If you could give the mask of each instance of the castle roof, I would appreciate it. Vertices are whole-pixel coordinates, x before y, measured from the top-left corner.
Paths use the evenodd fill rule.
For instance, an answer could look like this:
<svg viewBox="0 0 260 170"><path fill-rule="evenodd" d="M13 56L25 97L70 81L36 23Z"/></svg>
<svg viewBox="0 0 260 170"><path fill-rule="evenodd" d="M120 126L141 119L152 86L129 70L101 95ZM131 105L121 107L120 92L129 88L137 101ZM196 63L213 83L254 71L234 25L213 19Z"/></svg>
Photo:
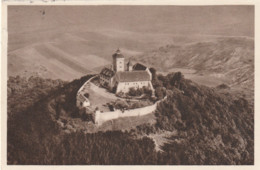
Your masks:
<svg viewBox="0 0 260 170"><path fill-rule="evenodd" d="M119 49L112 55L114 59L115 58L124 58L124 56L122 55L120 50Z"/></svg>
<svg viewBox="0 0 260 170"><path fill-rule="evenodd" d="M114 76L115 74L115 72L114 71L110 69L105 67L105 69L104 67L100 73L102 75L106 77L109 77L110 78Z"/></svg>
<svg viewBox="0 0 260 170"><path fill-rule="evenodd" d="M146 70L148 68L142 64L138 63L137 63L133 66L133 70Z"/></svg>
<svg viewBox="0 0 260 170"><path fill-rule="evenodd" d="M116 76L119 82L131 82L146 81L150 81L150 76L147 71L135 71L129 72L125 71L127 72L118 72L117 71Z"/></svg>

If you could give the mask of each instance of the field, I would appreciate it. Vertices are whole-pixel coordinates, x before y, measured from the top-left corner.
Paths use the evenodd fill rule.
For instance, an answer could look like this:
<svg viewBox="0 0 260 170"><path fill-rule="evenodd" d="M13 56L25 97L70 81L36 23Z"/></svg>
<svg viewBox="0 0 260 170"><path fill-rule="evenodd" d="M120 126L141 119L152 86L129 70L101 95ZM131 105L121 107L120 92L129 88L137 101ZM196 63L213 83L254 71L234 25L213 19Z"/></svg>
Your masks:
<svg viewBox="0 0 260 170"><path fill-rule="evenodd" d="M252 16L251 7L244 8L236 7L220 7L218 9L210 7L198 8L190 8L186 11L182 11L180 6L164 7L164 11L159 7L143 7L137 6L129 7L125 6L108 8L103 6L97 7L74 7L34 6L30 7L18 6L8 8L8 76L22 75L28 77L36 74L42 77L47 78L70 80L83 76L89 73L98 73L103 66L111 64L111 56L118 47L127 58L132 57L137 61L142 60L149 66L153 66L155 62L162 66L167 73L174 68L198 69L193 67L196 58L197 63L202 65L205 63L208 68L212 67L211 64L207 66L212 60L206 61L200 53L205 49L199 43L205 44L210 49L206 56L211 55L211 48L213 53L217 53L222 57L226 57L231 53L227 53L221 48L213 48L224 44L218 41L219 38L230 38L231 44L235 42L237 37L250 37L239 41L247 43L254 35L254 21ZM239 53L234 55L234 58L240 59L241 54L248 55L242 51L249 52L254 50L251 48L244 50L231 47L230 51ZM187 63L176 63L176 52L180 51L182 48L184 53L182 57ZM202 77L198 74L192 74L190 78L203 84ZM212 80L216 79L219 81L223 80L208 74L206 79ZM234 64L235 60L231 60L225 67L229 71L229 66ZM221 10L225 18L220 17L219 9ZM229 76L239 76L236 71ZM201 32L201 25L204 25L203 32ZM154 17L158 23L154 24ZM181 46L177 48L172 48L172 46ZM214 69L208 73L215 73ZM251 69L247 74L251 76ZM206 86L210 83L205 80ZM233 30L235 24L237 30ZM118 11L122 15L117 15ZM145 15L135 15L145 13ZM194 13L191 17L190 12ZM223 62L215 64L222 64Z"/></svg>

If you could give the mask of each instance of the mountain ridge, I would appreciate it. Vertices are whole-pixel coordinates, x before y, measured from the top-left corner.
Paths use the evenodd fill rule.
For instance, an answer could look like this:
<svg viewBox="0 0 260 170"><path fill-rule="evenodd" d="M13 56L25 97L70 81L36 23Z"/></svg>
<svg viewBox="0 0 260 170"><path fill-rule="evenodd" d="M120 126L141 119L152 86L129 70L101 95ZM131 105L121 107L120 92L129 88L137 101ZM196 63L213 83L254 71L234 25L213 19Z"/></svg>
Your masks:
<svg viewBox="0 0 260 170"><path fill-rule="evenodd" d="M207 82L211 79L213 88L222 83L228 84L231 87L237 88L248 93L252 96L254 91L254 39L242 37L226 37L224 38L219 38L208 41L196 42L183 45L167 45L146 53L134 59L140 61L153 67L166 74L172 70L182 70L187 69L185 76L197 82L197 83L209 85ZM218 84L214 84L215 80L219 80Z"/></svg>

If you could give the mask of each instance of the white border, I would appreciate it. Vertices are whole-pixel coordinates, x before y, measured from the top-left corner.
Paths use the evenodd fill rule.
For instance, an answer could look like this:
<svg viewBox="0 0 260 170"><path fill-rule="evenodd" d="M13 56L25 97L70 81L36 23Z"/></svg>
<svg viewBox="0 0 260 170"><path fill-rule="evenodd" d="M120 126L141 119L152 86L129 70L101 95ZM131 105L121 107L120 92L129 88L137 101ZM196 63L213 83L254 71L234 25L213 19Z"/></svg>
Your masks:
<svg viewBox="0 0 260 170"><path fill-rule="evenodd" d="M259 150L260 152L259 141L260 132L259 125L259 121L260 113L258 113L260 109L259 101L260 99L259 91L257 87L260 87L260 82L258 76L260 73L260 68L256 67L260 65L259 50L260 50L259 45L260 39L259 35L260 25L259 26L260 18L259 20L260 12L260 4L259 0L191 0L176 0L172 1L166 0L121 0L106 0L108 1L100 0L72 1L55 0L55 2L48 0L45 1L41 0L36 1L36 0L30 2L29 0L22 1L20 0L10 0L2 2L1 12L2 16L1 37L1 48L2 46L1 55L2 53L0 66L1 70L1 92L0 90L1 98L1 123L0 121L1 129L1 167L3 170L24 169L28 170L33 169L60 169L64 170L71 169L84 169L88 168L92 169L117 169L126 168L147 169L154 170L159 168L168 169L191 169L189 168L196 169L241 169L260 169L259 164ZM7 156L6 154L7 142L6 144L7 136L7 123L7 78L7 5L182 5L180 6L189 5L187 6L196 5L255 5L255 142L255 166L187 166L92 166L47 166L22 166L6 165Z"/></svg>

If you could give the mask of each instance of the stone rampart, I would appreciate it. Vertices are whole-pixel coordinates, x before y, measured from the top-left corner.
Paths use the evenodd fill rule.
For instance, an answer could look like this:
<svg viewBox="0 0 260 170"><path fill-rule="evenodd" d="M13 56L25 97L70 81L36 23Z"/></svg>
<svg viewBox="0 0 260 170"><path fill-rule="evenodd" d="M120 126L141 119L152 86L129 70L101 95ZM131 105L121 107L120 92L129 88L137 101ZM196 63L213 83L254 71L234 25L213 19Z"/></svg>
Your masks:
<svg viewBox="0 0 260 170"><path fill-rule="evenodd" d="M105 122L110 120L117 119L123 117L143 116L154 112L156 110L157 106L158 103L166 99L166 96L165 98L161 100L156 102L155 104L148 106L140 108L128 110L120 111L122 110L117 110L109 112L100 112L99 110L95 111L94 118L95 123L98 125L100 125Z"/></svg>

